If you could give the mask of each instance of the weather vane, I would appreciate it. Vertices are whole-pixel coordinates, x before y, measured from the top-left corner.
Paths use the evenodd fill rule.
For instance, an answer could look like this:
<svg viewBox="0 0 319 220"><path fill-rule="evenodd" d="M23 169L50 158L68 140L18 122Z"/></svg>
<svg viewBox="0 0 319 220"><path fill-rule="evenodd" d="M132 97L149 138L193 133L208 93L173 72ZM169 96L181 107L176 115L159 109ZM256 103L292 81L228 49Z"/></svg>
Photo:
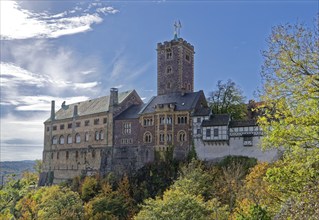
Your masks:
<svg viewBox="0 0 319 220"><path fill-rule="evenodd" d="M174 26L175 29L174 34L174 39L177 40L180 36L180 30L182 26L180 21L176 22L178 21L175 21Z"/></svg>

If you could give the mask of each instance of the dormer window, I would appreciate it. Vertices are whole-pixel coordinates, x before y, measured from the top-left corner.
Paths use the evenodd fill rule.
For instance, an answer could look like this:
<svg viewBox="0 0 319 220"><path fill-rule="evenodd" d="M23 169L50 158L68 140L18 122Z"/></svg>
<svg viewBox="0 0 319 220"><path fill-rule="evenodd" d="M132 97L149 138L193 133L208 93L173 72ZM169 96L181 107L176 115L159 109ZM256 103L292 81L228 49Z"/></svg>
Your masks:
<svg viewBox="0 0 319 220"><path fill-rule="evenodd" d="M172 59L172 50L170 48L166 50L166 59L168 60Z"/></svg>

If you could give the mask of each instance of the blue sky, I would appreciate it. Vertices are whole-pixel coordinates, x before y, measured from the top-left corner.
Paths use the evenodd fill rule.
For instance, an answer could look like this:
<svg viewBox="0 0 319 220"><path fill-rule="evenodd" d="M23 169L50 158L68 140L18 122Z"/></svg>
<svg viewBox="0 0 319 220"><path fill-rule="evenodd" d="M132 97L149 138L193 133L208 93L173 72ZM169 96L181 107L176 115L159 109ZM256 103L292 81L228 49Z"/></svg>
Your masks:
<svg viewBox="0 0 319 220"><path fill-rule="evenodd" d="M256 99L253 94L261 84L260 69L262 62L261 51L266 49L266 38L270 35L272 27L280 24L302 22L308 25L313 25L318 12L318 1L140 1L1 1L1 64L0 68L1 74L1 161L12 160L41 159L43 144L43 121L49 117L50 101L54 99L58 108L64 100L70 103L108 95L110 87L117 87L121 90L135 89L145 101L156 94L156 43L173 39L173 24L177 19L182 22L181 37L195 46L195 90L203 90L207 94L214 89L217 81L231 79L241 87L247 99Z"/></svg>

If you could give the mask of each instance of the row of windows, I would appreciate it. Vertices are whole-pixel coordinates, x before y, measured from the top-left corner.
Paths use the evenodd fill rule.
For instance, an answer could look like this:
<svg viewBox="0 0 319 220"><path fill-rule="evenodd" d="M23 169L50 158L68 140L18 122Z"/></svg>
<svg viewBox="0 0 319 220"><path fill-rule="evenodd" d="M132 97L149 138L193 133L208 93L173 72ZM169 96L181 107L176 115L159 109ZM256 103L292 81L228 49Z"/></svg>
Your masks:
<svg viewBox="0 0 319 220"><path fill-rule="evenodd" d="M178 116L177 120L178 124L187 124L187 116Z"/></svg>
<svg viewBox="0 0 319 220"><path fill-rule="evenodd" d="M95 158L96 154L95 150L92 150L91 154L92 158ZM65 154L65 158L68 159L69 159L69 151L66 151ZM75 151L75 158L78 159L79 157L79 152L77 151ZM56 155L56 159L60 159L60 152L57 152ZM55 158L54 157L54 153L52 151L51 155L51 159ZM86 151L84 154L84 157L86 157Z"/></svg>
<svg viewBox="0 0 319 220"><path fill-rule="evenodd" d="M213 129L213 133L214 137L218 137L219 135L219 130L220 129L217 128ZM211 137L211 129L206 129L206 137Z"/></svg>
<svg viewBox="0 0 319 220"><path fill-rule="evenodd" d="M161 125L166 124L172 124L173 122L172 116L169 116L165 117L163 116L159 118L159 122ZM187 116L178 116L177 119L178 124L187 124ZM145 126L149 126L153 125L153 119L149 118L145 118L147 119L144 119L143 124Z"/></svg>
<svg viewBox="0 0 319 220"><path fill-rule="evenodd" d="M166 137L166 141L171 142L172 140L172 134L167 134L165 137L165 134L160 134L159 139L160 137L160 142L164 142ZM152 134L149 132L145 132L144 135L144 139L143 137L144 143L151 143L152 141ZM186 136L186 132L182 131L181 130L178 134L178 141L181 142L185 142L187 140Z"/></svg>
<svg viewBox="0 0 319 220"><path fill-rule="evenodd" d="M131 134L131 123L124 123L123 126L123 134Z"/></svg>
<svg viewBox="0 0 319 220"><path fill-rule="evenodd" d="M74 140L74 143L81 143L81 135L78 133L76 133L74 137L74 139L71 134L67 135L66 142L67 140L67 144L72 144ZM52 139L52 144L65 144L65 139L64 135L62 135L58 137L60 138L56 137L58 136L53 136ZM104 138L104 134L103 130L99 131L96 131L95 134L95 140L103 140ZM87 131L84 135L84 138L85 142L89 141L90 136L88 132Z"/></svg>
<svg viewBox="0 0 319 220"><path fill-rule="evenodd" d="M133 144L133 139L131 138L127 139L126 137L125 139L121 139L121 144Z"/></svg>
<svg viewBox="0 0 319 220"><path fill-rule="evenodd" d="M94 125L98 125L100 123L100 119L98 118L93 120ZM84 122L84 126L89 126L90 124L90 120L85 120ZM64 130L65 128L65 124L60 124L59 127L60 130ZM76 122L75 125L76 128L81 127L81 122ZM71 129L73 124L72 123L68 123L67 126L68 129ZM52 128L53 131L57 130L58 126L56 125L55 124ZM106 124L107 122L107 118L103 118L103 124ZM50 127L48 125L47 127L47 131L50 131Z"/></svg>
<svg viewBox="0 0 319 220"><path fill-rule="evenodd" d="M172 117L170 116L165 117L167 118L163 117L160 117L160 121L159 119L160 123L161 124L172 124Z"/></svg>
<svg viewBox="0 0 319 220"><path fill-rule="evenodd" d="M166 136L166 140L167 142L171 142L172 140L172 134L167 134ZM165 134L160 134L160 142L164 142L165 140Z"/></svg>
<svg viewBox="0 0 319 220"><path fill-rule="evenodd" d="M167 49L166 50L166 58L167 60L171 60L173 57L173 53L171 49L169 48ZM190 53L186 53L185 56L185 60L189 62L191 61L191 57Z"/></svg>
<svg viewBox="0 0 319 220"><path fill-rule="evenodd" d="M151 118L146 118L146 120L145 118L143 122L144 126L149 126L153 125L153 119Z"/></svg>

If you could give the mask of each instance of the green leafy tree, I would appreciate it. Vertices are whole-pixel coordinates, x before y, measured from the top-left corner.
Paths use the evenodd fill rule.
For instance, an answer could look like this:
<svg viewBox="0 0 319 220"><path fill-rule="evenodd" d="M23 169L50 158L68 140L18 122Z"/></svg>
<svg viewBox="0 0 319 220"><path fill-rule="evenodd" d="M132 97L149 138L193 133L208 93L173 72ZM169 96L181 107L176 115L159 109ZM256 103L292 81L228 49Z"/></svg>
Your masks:
<svg viewBox="0 0 319 220"><path fill-rule="evenodd" d="M81 189L81 198L86 202L93 198L93 197L99 193L100 187L99 183L96 177L92 177L88 176L87 178L86 176L82 184Z"/></svg>
<svg viewBox="0 0 319 220"><path fill-rule="evenodd" d="M118 189L114 191L108 182L102 183L102 187L101 193L96 196L89 201L85 206L85 219L92 219L96 220L101 219L101 220L108 219L128 219L134 215L135 211L133 201L130 195L130 187L129 182L127 177L124 177L119 183L117 188Z"/></svg>
<svg viewBox="0 0 319 220"><path fill-rule="evenodd" d="M70 219L83 219L84 213L82 202L78 193L72 191L68 188L64 187L62 188L58 186L52 186L50 187L45 187L37 192L35 196L35 200L37 201L38 205L38 214L37 212L38 219L59 219L63 220Z"/></svg>
<svg viewBox="0 0 319 220"><path fill-rule="evenodd" d="M208 99L211 108L214 114L219 114L226 113L231 114L233 118L237 119L241 119L246 117L247 113L247 107L245 103L245 98L242 91L233 81L229 80L225 83L219 80L217 83L217 87L216 90L213 90L210 95Z"/></svg>
<svg viewBox="0 0 319 220"><path fill-rule="evenodd" d="M199 161L193 159L190 163L183 166L180 170L180 175L178 179L172 184L170 188L174 190L175 189L177 189L181 191L181 192L188 193L195 195L200 195L205 199L203 200L207 200L213 196L214 192L213 184L210 184L215 180L216 176L213 171L209 172L205 169L204 165Z"/></svg>
<svg viewBox="0 0 319 220"><path fill-rule="evenodd" d="M1 188L0 193L0 219L10 219L15 217L16 219L20 214L19 212L16 208L16 206L20 199L21 199L31 191L36 185L38 179L38 175L34 173L26 172L24 172L21 179L16 179L15 176L10 177L7 183Z"/></svg>
<svg viewBox="0 0 319 220"><path fill-rule="evenodd" d="M198 220L219 219L228 219L228 214L227 207L221 206L219 202L215 199L207 202L204 202L203 198L199 195L197 196L193 194L184 192L179 189L172 189L165 191L162 199L158 197L155 199L150 199L146 200L141 210L138 214L134 219L139 220L149 219L150 220L154 219L158 220L162 219L181 220L186 219L184 220L194 219Z"/></svg>
<svg viewBox="0 0 319 220"><path fill-rule="evenodd" d="M265 134L263 140L264 147L284 147L289 148L293 146L306 147L311 148L319 146L319 45L318 23L313 25L314 28L309 28L305 25L301 24L291 25L280 25L273 28L272 33L268 40L268 49L263 52L264 62L262 68L263 88L261 92L261 100L264 104L258 108L265 113L258 120Z"/></svg>

